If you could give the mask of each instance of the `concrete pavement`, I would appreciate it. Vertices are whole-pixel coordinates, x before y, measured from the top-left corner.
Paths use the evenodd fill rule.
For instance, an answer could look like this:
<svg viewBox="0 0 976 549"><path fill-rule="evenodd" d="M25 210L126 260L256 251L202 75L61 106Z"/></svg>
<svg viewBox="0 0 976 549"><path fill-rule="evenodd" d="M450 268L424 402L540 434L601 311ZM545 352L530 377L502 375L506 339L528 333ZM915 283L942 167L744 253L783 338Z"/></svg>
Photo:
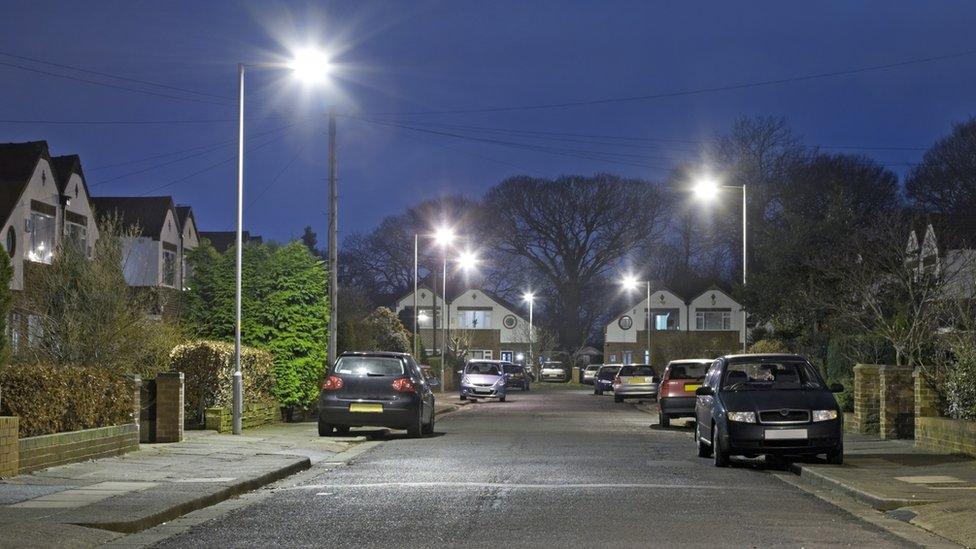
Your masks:
<svg viewBox="0 0 976 549"><path fill-rule="evenodd" d="M804 546L849 545L865 547L917 546L774 477L755 463L739 463L728 469L713 468L710 461L696 458L688 429L659 429L648 414L581 389L513 394L508 402L471 405L440 420L434 438L409 439L394 435L344 467L327 471L314 468L301 474L301 482L267 491L261 498L203 522L159 544L163 547L314 546L398 547L599 546L627 547L712 545L725 546Z"/></svg>

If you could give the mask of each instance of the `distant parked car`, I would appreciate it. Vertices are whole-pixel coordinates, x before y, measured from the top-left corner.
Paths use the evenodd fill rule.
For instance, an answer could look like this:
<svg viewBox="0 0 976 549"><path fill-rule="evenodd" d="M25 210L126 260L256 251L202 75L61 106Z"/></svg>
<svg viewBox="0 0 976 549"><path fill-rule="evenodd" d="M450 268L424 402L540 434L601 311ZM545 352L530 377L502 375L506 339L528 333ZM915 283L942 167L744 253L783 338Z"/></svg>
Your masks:
<svg viewBox="0 0 976 549"><path fill-rule="evenodd" d="M659 424L663 427L669 427L671 418L695 417L696 391L702 385L705 375L713 361L709 359L687 359L671 361L664 370L659 388Z"/></svg>
<svg viewBox="0 0 976 549"><path fill-rule="evenodd" d="M828 463L843 464L843 417L833 393L843 392L841 384L827 385L817 370L804 357L796 355L762 354L758 355L731 355L716 360L709 369L702 387L697 390L695 439L700 457L712 456L715 466L727 467L731 455L757 456L762 455L807 455L826 454Z"/></svg>
<svg viewBox="0 0 976 549"><path fill-rule="evenodd" d="M596 377L596 373L603 364L592 364L587 366L580 371L580 383L585 384L593 384Z"/></svg>
<svg viewBox="0 0 976 549"><path fill-rule="evenodd" d="M541 365L540 376L540 381L552 381L567 382L569 379L569 370L565 365L559 362L546 362Z"/></svg>
<svg viewBox="0 0 976 549"><path fill-rule="evenodd" d="M648 397L655 398L658 394L658 375L651 365L625 365L620 368L612 384L615 402L622 402L627 398L635 398Z"/></svg>
<svg viewBox="0 0 976 549"><path fill-rule="evenodd" d="M318 404L318 434L326 437L335 431L341 434L347 434L352 426L374 426L408 430L409 435L415 437L432 434L434 430L434 395L419 366L409 354L388 352L374 352L352 353L346 352L341 355L322 383Z"/></svg>
<svg viewBox="0 0 976 549"><path fill-rule="evenodd" d="M530 391L530 380L524 367L517 364L504 364L504 371L506 378L506 384L507 388L516 388L525 391Z"/></svg>
<svg viewBox="0 0 976 549"><path fill-rule="evenodd" d="M613 391L612 383L621 367L620 365L603 365L598 370L594 380L594 395L601 395L606 391Z"/></svg>
<svg viewBox="0 0 976 549"><path fill-rule="evenodd" d="M477 359L467 361L463 370L459 371L460 376L460 400L471 400L493 398L505 403L507 394L506 379L504 368L512 363L496 360L487 360Z"/></svg>

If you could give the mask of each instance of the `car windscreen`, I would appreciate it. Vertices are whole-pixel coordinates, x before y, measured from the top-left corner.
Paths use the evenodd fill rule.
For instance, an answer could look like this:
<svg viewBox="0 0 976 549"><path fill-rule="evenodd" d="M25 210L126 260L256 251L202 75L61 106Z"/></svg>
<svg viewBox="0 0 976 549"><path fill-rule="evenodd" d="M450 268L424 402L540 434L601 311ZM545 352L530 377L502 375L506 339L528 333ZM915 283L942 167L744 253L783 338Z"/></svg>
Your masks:
<svg viewBox="0 0 976 549"><path fill-rule="evenodd" d="M822 389L823 386L814 370L808 363L798 360L746 360L728 363L723 374L722 390L732 391L747 390L794 389Z"/></svg>
<svg viewBox="0 0 976 549"><path fill-rule="evenodd" d="M704 378L710 366L710 363L680 363L670 365L667 378L675 380L682 380L686 379L699 380Z"/></svg>
<svg viewBox="0 0 976 549"><path fill-rule="evenodd" d="M391 376L404 374L404 367L403 363L399 358L387 357L353 356L346 356L339 359L335 368L335 373L340 373L375 376Z"/></svg>
<svg viewBox="0 0 976 549"><path fill-rule="evenodd" d="M650 366L622 366L619 372L619 376L655 376L656 374Z"/></svg>
<svg viewBox="0 0 976 549"><path fill-rule="evenodd" d="M504 366L504 372L508 374L520 373L524 372L521 366L508 364Z"/></svg>
<svg viewBox="0 0 976 549"><path fill-rule="evenodd" d="M468 363L465 368L465 373L468 374L495 375L500 375L499 365L492 363Z"/></svg>
<svg viewBox="0 0 976 549"><path fill-rule="evenodd" d="M620 368L618 367L605 367L601 368L598 374L599 379L613 379L617 374Z"/></svg>

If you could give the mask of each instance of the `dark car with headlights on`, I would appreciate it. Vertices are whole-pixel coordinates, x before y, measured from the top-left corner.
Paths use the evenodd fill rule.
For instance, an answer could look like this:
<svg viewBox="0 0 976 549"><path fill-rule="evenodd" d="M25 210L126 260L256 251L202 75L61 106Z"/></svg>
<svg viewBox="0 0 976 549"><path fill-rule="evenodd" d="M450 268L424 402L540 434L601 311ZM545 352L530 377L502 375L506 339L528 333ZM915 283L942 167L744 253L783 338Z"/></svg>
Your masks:
<svg viewBox="0 0 976 549"><path fill-rule="evenodd" d="M671 418L693 418L695 414L696 398L695 391L701 386L707 372L713 361L709 359L683 359L669 362L664 371L659 387L658 399L659 403L659 426L664 427L669 427Z"/></svg>
<svg viewBox="0 0 976 549"><path fill-rule="evenodd" d="M603 365L598 370L594 379L594 395L602 395L604 392L613 390L613 382L622 366L620 365Z"/></svg>
<svg viewBox="0 0 976 549"><path fill-rule="evenodd" d="M825 454L829 463L843 464L843 416L833 394L844 390L838 383L828 386L819 373L804 357L796 355L763 354L725 356L714 361L706 374L703 386L697 390L695 439L700 457L712 456L716 466L727 466L731 455L754 457L761 455L807 456Z"/></svg>
<svg viewBox="0 0 976 549"><path fill-rule="evenodd" d="M346 435L351 427L367 426L406 429L410 436L416 437L434 433L434 395L420 367L409 354L388 352L348 352L341 355L322 383L318 404L318 431L320 436L327 436L335 431Z"/></svg>
<svg viewBox="0 0 976 549"><path fill-rule="evenodd" d="M476 359L467 361L463 370L459 371L460 379L460 400L470 399L474 400L492 398L502 402L506 402L507 390L507 382L504 370L505 365L512 363L497 360Z"/></svg>
<svg viewBox="0 0 976 549"><path fill-rule="evenodd" d="M504 372L506 379L506 387L519 389L523 391L530 391L530 379L524 367L520 365L511 363L505 363L503 366Z"/></svg>

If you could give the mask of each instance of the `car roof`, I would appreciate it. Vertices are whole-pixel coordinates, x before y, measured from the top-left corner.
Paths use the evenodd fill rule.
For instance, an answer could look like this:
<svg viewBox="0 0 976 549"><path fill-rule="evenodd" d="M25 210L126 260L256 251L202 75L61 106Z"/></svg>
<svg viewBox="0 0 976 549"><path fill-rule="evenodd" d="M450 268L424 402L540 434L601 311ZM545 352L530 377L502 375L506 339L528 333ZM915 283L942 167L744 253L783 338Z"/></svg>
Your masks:
<svg viewBox="0 0 976 549"><path fill-rule="evenodd" d="M511 362L498 359L470 359L465 362L468 363L478 363L499 364L512 364Z"/></svg>
<svg viewBox="0 0 976 549"><path fill-rule="evenodd" d="M346 356L370 356L377 357L400 358L405 358L410 356L409 353L386 351L344 351L340 356L340 358Z"/></svg>
<svg viewBox="0 0 976 549"><path fill-rule="evenodd" d="M801 355L788 353L755 353L751 354L734 354L726 355L721 358L728 359L739 359L743 358L766 359L778 359L799 360L808 361L805 357Z"/></svg>
<svg viewBox="0 0 976 549"><path fill-rule="evenodd" d="M669 366L673 364L693 364L710 363L714 361L714 359L709 359L701 358L699 359L679 359L673 360L668 363Z"/></svg>

